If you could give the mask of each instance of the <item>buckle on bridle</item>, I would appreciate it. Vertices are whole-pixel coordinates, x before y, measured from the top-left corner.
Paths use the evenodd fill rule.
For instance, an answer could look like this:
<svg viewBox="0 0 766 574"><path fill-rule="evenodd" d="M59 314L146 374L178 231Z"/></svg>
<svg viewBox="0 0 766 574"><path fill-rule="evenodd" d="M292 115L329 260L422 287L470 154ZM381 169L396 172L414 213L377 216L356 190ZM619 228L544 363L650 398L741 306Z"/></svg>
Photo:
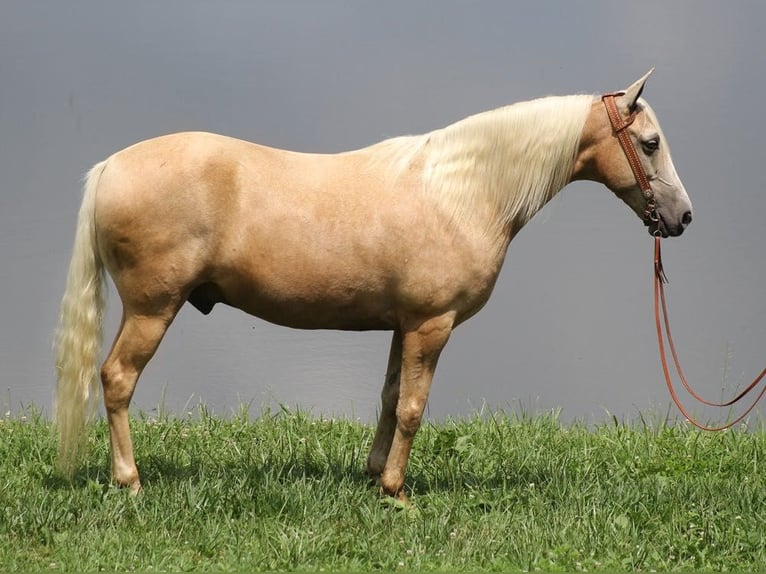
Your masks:
<svg viewBox="0 0 766 574"><path fill-rule="evenodd" d="M656 202L652 196L647 199L647 205L644 214L644 218L648 225L656 223L659 223L660 219L657 211Z"/></svg>

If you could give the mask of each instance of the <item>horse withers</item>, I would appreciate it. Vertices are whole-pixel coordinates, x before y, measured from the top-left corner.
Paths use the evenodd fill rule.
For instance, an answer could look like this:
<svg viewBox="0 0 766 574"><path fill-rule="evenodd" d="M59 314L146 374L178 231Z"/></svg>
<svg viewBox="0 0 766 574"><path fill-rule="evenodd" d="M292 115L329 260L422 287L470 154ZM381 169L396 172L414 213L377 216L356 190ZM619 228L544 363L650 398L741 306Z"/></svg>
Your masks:
<svg viewBox="0 0 766 574"><path fill-rule="evenodd" d="M112 277L124 309L114 343L99 371L110 435L112 477L115 482L138 492L140 483L129 430L128 409L138 379L182 305L187 301L206 315L220 302L282 326L309 329L388 330L393 332L378 424L367 463L367 472L378 481L383 493L405 500L405 472L414 436L420 425L439 355L454 328L480 310L491 294L510 241L547 201L572 180L590 180L604 184L643 219L648 201L637 184L600 98L587 95L542 98L478 114L427 134L390 139L359 150L330 155L289 152L209 133L180 133L136 143L96 165L87 175L57 334L57 393L55 417L59 434L58 471L68 477L76 470L87 420L95 408L98 386L105 271ZM648 74L615 97L619 115L634 118L627 130L652 187L655 217L645 222L652 234L679 236L691 220L691 203L676 172L657 118L641 95Z"/></svg>

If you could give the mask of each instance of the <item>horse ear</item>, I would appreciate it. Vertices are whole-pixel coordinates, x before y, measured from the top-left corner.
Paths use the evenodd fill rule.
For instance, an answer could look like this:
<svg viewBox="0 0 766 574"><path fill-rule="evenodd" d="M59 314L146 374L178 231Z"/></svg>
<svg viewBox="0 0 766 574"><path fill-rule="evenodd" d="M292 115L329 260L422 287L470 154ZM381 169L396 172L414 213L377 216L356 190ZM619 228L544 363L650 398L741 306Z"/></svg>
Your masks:
<svg viewBox="0 0 766 574"><path fill-rule="evenodd" d="M630 86L624 91L624 95L620 98L622 106L627 109L628 113L632 113L635 109L637 100L642 94L646 81L655 69L651 68L645 75Z"/></svg>

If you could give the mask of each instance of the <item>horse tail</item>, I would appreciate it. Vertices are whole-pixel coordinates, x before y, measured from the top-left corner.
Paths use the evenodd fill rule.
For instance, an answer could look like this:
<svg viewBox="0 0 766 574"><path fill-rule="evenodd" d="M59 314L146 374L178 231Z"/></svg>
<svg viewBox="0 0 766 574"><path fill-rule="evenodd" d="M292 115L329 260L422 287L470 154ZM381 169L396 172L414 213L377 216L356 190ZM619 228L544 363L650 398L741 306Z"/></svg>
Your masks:
<svg viewBox="0 0 766 574"><path fill-rule="evenodd" d="M55 337L57 382L54 409L54 418L59 437L56 471L63 476L71 479L83 452L86 440L86 424L96 411L99 388L98 364L101 356L103 312L105 306L104 267L96 245L95 217L95 201L97 186L106 162L101 162L92 168L85 178L83 198L78 217L73 249Z"/></svg>

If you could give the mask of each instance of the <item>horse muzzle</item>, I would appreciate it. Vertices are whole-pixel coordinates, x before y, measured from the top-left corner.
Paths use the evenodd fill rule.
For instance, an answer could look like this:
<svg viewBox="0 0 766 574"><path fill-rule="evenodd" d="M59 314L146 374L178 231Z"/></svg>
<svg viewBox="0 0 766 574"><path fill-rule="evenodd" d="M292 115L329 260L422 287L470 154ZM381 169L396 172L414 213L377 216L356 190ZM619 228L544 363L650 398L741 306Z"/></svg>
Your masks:
<svg viewBox="0 0 766 574"><path fill-rule="evenodd" d="M693 217L692 212L690 209L683 212L680 216L668 218L659 208L656 211L657 216L655 221L647 221L648 230L651 235L656 235L659 233L663 238L680 236L692 221Z"/></svg>

